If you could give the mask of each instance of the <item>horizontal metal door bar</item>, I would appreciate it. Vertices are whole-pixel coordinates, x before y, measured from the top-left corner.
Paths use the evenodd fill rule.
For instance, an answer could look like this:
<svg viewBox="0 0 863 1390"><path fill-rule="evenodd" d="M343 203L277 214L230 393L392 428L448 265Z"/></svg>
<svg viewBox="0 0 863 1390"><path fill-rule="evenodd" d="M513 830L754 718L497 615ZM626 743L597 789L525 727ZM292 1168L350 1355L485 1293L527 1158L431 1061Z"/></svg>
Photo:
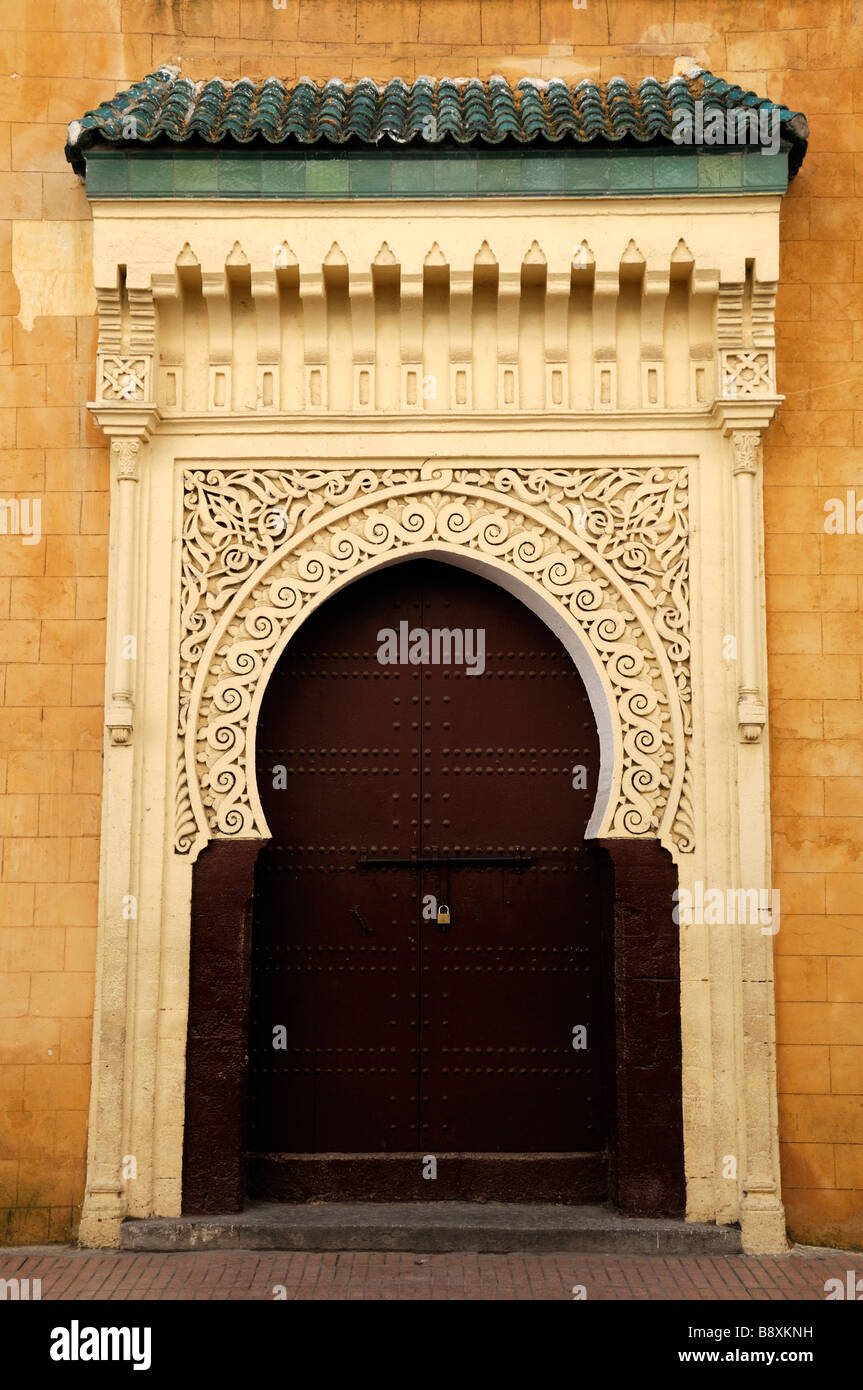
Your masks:
<svg viewBox="0 0 863 1390"><path fill-rule="evenodd" d="M534 857L523 854L492 856L440 856L430 855L402 858L370 857L363 854L356 860L356 866L362 868L414 867L422 868L429 867L491 866L506 867L527 867L534 863Z"/></svg>

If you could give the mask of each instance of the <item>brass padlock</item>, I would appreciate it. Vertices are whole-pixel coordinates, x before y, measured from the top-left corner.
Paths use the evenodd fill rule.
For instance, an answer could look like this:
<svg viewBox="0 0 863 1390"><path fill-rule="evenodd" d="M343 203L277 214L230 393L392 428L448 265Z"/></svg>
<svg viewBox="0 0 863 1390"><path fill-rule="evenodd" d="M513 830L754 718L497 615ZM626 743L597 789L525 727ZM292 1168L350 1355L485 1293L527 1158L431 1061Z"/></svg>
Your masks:
<svg viewBox="0 0 863 1390"><path fill-rule="evenodd" d="M442 902L438 908L437 917L437 925L447 927L451 924L451 918L449 906Z"/></svg>

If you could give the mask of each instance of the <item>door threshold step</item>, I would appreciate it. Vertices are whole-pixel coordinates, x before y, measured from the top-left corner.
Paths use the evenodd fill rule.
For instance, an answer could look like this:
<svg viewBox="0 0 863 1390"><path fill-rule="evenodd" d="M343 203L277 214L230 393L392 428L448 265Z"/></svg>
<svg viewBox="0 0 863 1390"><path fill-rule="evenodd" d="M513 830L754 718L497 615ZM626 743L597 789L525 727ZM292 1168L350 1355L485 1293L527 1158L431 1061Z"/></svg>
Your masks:
<svg viewBox="0 0 863 1390"><path fill-rule="evenodd" d="M122 1224L121 1249L134 1251L257 1250L332 1252L343 1251L519 1253L583 1253L641 1255L711 1255L740 1253L740 1229L672 1218L633 1218L599 1206L426 1201L417 1203L372 1203L250 1204L243 1213L172 1218L129 1218Z"/></svg>

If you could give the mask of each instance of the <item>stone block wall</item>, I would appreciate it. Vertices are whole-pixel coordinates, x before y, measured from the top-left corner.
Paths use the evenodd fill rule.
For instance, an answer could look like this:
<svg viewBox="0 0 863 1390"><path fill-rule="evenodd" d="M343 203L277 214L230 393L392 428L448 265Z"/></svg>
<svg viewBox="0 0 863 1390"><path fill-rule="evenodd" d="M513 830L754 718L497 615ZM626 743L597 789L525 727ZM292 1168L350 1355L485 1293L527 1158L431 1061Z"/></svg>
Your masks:
<svg viewBox="0 0 863 1390"><path fill-rule="evenodd" d="M84 190L62 157L67 122L164 62L179 62L190 77L462 76L667 77L681 54L809 116L810 153L784 204L777 342L779 388L787 398L765 446L765 508L775 883L781 890L781 929L775 940L784 1195L792 1236L811 1243L863 1244L863 535L825 531L825 504L856 489L863 504L863 4L856 0L591 0L581 10L565 0L90 0L2 0L0 15L0 496L41 502L41 541L0 533L0 1242L62 1240L73 1230L83 1195L97 902L109 469L103 437L83 405L94 394L95 301L90 278L90 221Z"/></svg>

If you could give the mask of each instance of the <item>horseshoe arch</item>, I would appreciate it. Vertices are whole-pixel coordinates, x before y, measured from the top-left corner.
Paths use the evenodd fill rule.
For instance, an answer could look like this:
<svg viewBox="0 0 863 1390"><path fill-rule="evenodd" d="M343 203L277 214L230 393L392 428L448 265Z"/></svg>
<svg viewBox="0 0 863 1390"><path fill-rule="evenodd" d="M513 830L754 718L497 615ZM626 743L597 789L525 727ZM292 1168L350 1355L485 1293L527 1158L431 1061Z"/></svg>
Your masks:
<svg viewBox="0 0 863 1390"><path fill-rule="evenodd" d="M256 472L254 481L226 470L187 473L185 481L184 588L176 849L195 858L210 838L259 838L269 835L253 773L256 718L267 682L286 644L307 616L336 591L374 569L423 555L471 568L502 584L540 615L565 643L585 682L600 732L602 760L597 800L588 830L590 836L657 837L680 854L694 848L686 759L690 727L686 480L683 468L544 470L454 470L428 465L382 478L362 468L352 476ZM203 585L190 580L190 555L207 571Z"/></svg>

